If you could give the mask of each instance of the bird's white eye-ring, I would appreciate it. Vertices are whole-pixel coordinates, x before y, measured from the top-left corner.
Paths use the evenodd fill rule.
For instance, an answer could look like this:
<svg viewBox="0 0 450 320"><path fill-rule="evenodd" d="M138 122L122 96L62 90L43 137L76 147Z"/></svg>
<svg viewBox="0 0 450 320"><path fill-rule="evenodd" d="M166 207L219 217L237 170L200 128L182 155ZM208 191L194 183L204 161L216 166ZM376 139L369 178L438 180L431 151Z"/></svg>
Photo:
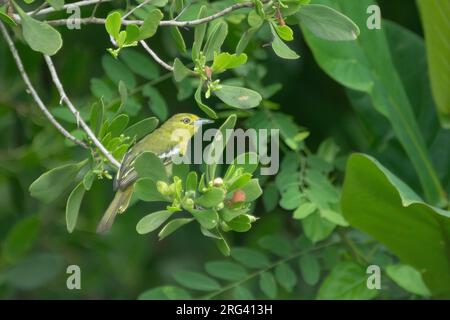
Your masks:
<svg viewBox="0 0 450 320"><path fill-rule="evenodd" d="M185 124L189 124L190 123L190 119L189 118L185 118L181 121Z"/></svg>

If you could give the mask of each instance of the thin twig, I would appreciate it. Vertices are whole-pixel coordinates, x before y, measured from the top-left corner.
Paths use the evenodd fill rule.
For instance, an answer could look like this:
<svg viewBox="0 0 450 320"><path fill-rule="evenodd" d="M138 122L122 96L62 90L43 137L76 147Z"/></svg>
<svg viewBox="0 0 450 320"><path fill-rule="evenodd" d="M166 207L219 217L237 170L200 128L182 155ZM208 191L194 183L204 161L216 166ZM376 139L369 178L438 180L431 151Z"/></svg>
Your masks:
<svg viewBox="0 0 450 320"><path fill-rule="evenodd" d="M90 17L95 17L95 15L99 6L102 2L102 0L98 0L100 1L96 3L91 13Z"/></svg>
<svg viewBox="0 0 450 320"><path fill-rule="evenodd" d="M65 101L70 110L76 118L77 122L86 133L95 145L101 152L110 162L113 165L117 168L119 168L120 164L110 153L102 144L97 138L90 128L86 123L80 116L79 112L72 103L66 94L61 82L60 81L53 63L51 59L48 55L44 55L45 60L47 64L52 77L52 79L61 97L61 101Z"/></svg>
<svg viewBox="0 0 450 320"><path fill-rule="evenodd" d="M131 9L129 12L122 16L122 20L124 20L129 16L136 10L144 6L150 2L152 0L147 0L143 2L137 6Z"/></svg>
<svg viewBox="0 0 450 320"><path fill-rule="evenodd" d="M165 62L160 58L158 56L147 44L144 40L139 41L144 48L152 57L155 61L167 70L171 72L173 72L174 68Z"/></svg>
<svg viewBox="0 0 450 320"><path fill-rule="evenodd" d="M30 16L34 16L38 14L41 11L48 6L48 3L47 2L43 2L43 3L32 12L31 12Z"/></svg>
<svg viewBox="0 0 450 320"><path fill-rule="evenodd" d="M25 70L24 66L16 48L6 28L2 22L0 22L0 29L9 47L13 57L16 63L20 73L28 89L28 91L37 104L40 109L57 130L59 131L67 138L71 141L87 149L90 149L86 144L78 139L72 135L57 121L44 104L37 93L32 84Z"/></svg>

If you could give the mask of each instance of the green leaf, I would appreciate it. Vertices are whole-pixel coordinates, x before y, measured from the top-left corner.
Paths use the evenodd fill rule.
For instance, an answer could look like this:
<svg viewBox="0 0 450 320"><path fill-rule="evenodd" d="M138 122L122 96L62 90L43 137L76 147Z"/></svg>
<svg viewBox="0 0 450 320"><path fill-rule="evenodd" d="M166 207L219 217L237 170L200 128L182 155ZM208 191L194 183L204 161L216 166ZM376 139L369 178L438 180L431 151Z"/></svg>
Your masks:
<svg viewBox="0 0 450 320"><path fill-rule="evenodd" d="M192 218L180 218L172 220L165 225L158 234L159 241L160 240L162 240L183 226L189 223L195 219Z"/></svg>
<svg viewBox="0 0 450 320"><path fill-rule="evenodd" d="M242 34L242 35L236 47L236 54L241 54L245 50L248 45L248 44L255 33L259 28L260 27L256 28L250 28Z"/></svg>
<svg viewBox="0 0 450 320"><path fill-rule="evenodd" d="M237 117L235 115L231 115L226 119L217 132L208 148L205 158L208 164L206 171L206 177L207 181L212 181L216 177L216 173L217 163L221 156L225 147L231 135L227 134L227 130L232 130L235 126Z"/></svg>
<svg viewBox="0 0 450 320"><path fill-rule="evenodd" d="M247 275L247 271L241 266L235 263L223 260L225 261L212 261L205 264L205 269L210 275L215 277L221 279L229 281L237 281L243 279Z"/></svg>
<svg viewBox="0 0 450 320"><path fill-rule="evenodd" d="M10 16L5 13L1 11L0 12L0 20L6 23L11 26L17 26L17 24Z"/></svg>
<svg viewBox="0 0 450 320"><path fill-rule="evenodd" d="M228 189L227 190L228 193L237 189L240 188L246 184L251 180L252 176L250 173L245 173L241 175L236 177L235 179L230 180Z"/></svg>
<svg viewBox="0 0 450 320"><path fill-rule="evenodd" d="M268 297L272 299L275 299L277 294L277 285L273 276L271 272L264 272L260 274L259 282L259 286L262 292Z"/></svg>
<svg viewBox="0 0 450 320"><path fill-rule="evenodd" d="M23 36L28 45L34 50L50 56L55 54L59 51L62 46L63 41L59 32L47 23L36 20L24 12L20 7L16 5L17 11L21 18L21 21Z"/></svg>
<svg viewBox="0 0 450 320"><path fill-rule="evenodd" d="M283 25L277 26L279 25L275 26L275 29L280 38L285 41L291 41L294 39L293 36L293 32L291 28L289 26L285 25Z"/></svg>
<svg viewBox="0 0 450 320"><path fill-rule="evenodd" d="M450 4L446 1L430 1L418 0L417 3L419 7L422 20L426 44L430 78L432 91L437 106L437 110L443 128L450 129L450 92L448 89L450 86L450 67L447 62L450 55L450 42L446 36L450 33L450 26L447 18L450 13Z"/></svg>
<svg viewBox="0 0 450 320"><path fill-rule="evenodd" d="M246 197L246 202L250 202L254 201L261 196L262 192L258 179L252 179L245 185L240 189L245 193Z"/></svg>
<svg viewBox="0 0 450 320"><path fill-rule="evenodd" d="M138 300L188 300L192 298L189 293L185 290L181 288L174 286L163 286L151 289L150 289L142 293L138 296Z"/></svg>
<svg viewBox="0 0 450 320"><path fill-rule="evenodd" d="M3 245L3 249L2 256L5 261L11 264L14 264L26 254L32 247L34 243L37 238L41 223L37 215L32 215L34 216L27 217L17 222L9 231L4 241Z"/></svg>
<svg viewBox="0 0 450 320"><path fill-rule="evenodd" d="M217 212L215 210L209 209L205 210L201 210L193 209L194 210L190 210L191 214L195 217L202 227L208 230L216 227L219 221L219 217Z"/></svg>
<svg viewBox="0 0 450 320"><path fill-rule="evenodd" d="M271 264L266 255L265 255L259 251L252 249L241 247L234 247L231 253L231 257L248 268L257 269L268 267Z"/></svg>
<svg viewBox="0 0 450 320"><path fill-rule="evenodd" d="M230 247L225 238L221 235L221 239L216 239L214 240L217 247L224 256L230 256L231 251ZM218 233L220 234L219 230Z"/></svg>
<svg viewBox="0 0 450 320"><path fill-rule="evenodd" d="M278 256L285 257L289 256L292 253L293 249L292 245L289 241L289 240L282 236L278 235L269 235L262 237L258 242L259 246L264 249L265 249Z"/></svg>
<svg viewBox="0 0 450 320"><path fill-rule="evenodd" d="M249 12L247 19L248 24L252 27L260 27L264 21L258 14L256 11L257 10L253 10Z"/></svg>
<svg viewBox="0 0 450 320"><path fill-rule="evenodd" d="M238 300L254 300L255 298L251 292L246 288L241 286L237 286L233 291L233 299Z"/></svg>
<svg viewBox="0 0 450 320"><path fill-rule="evenodd" d="M257 107L261 102L262 98L260 94L255 91L245 88L225 85L221 85L221 89L214 92L217 97L229 106L234 107L240 109L248 109Z"/></svg>
<svg viewBox="0 0 450 320"><path fill-rule="evenodd" d="M136 25L131 24L126 26L126 35L125 44L132 45L138 40L140 32L139 27Z"/></svg>
<svg viewBox="0 0 450 320"><path fill-rule="evenodd" d="M224 72L228 69L232 69L237 67L247 62L247 55L243 53L239 54L240 55L234 54L230 54L226 52L218 54L216 52L214 55L213 64L211 67L213 72L218 73Z"/></svg>
<svg viewBox="0 0 450 320"><path fill-rule="evenodd" d="M357 41L333 43L320 39L312 35L308 30L304 29L304 36L316 59L321 68L331 77L343 85L357 91L362 91L370 95L374 108L388 119L398 139L406 152L416 171L427 199L432 204L443 206L446 202L446 197L430 158L420 129L415 118L411 105L391 55L384 29L374 32L363 27ZM338 2L330 0L321 0L321 3L333 6L350 17L359 25L365 25L367 17L363 12L374 2L368 0L363 0L353 3Z"/></svg>
<svg viewBox="0 0 450 320"><path fill-rule="evenodd" d="M207 24L200 24L195 27L194 36L194 41L192 47L192 60L195 61L199 56L206 30ZM202 5L200 9L197 17L198 19L203 18L207 16L207 10L206 6Z"/></svg>
<svg viewBox="0 0 450 320"><path fill-rule="evenodd" d="M159 69L156 65L148 56L141 53L131 48L127 48L121 52L120 57L125 63L130 70L148 80L153 80L159 77Z"/></svg>
<svg viewBox="0 0 450 320"><path fill-rule="evenodd" d="M295 273L290 266L286 263L283 263L278 265L275 269L275 277L277 281L286 291L291 292L295 286L297 282L297 277Z"/></svg>
<svg viewBox="0 0 450 320"><path fill-rule="evenodd" d="M118 39L121 26L121 14L118 12L114 12L109 14L108 15L105 22L105 26L106 30L110 36L111 35L116 41Z"/></svg>
<svg viewBox="0 0 450 320"><path fill-rule="evenodd" d="M115 137L120 135L126 127L128 123L129 119L129 117L125 114L121 114L117 116L116 116L111 122L107 130L111 133L111 137Z"/></svg>
<svg viewBox="0 0 450 320"><path fill-rule="evenodd" d="M136 227L136 231L140 234L144 234L149 233L155 230L163 224L173 213L173 212L166 210L161 210L163 211L158 211L147 215L142 218L137 224Z"/></svg>
<svg viewBox="0 0 450 320"><path fill-rule="evenodd" d="M181 53L186 53L187 50L185 42L183 37L178 27L172 26L170 28L170 32L173 40L174 40L176 46Z"/></svg>
<svg viewBox="0 0 450 320"><path fill-rule="evenodd" d="M319 38L331 41L347 41L356 40L360 33L359 27L348 17L328 6L317 4L311 4L306 6L302 6L296 15L300 21L302 27L306 28Z"/></svg>
<svg viewBox="0 0 450 320"><path fill-rule="evenodd" d="M317 259L314 255L309 254L305 254L299 258L299 264L300 270L302 277L307 284L311 286L315 285L319 282L320 278L320 265Z"/></svg>
<svg viewBox="0 0 450 320"><path fill-rule="evenodd" d="M159 122L157 118L153 117L149 117L149 118L144 119L132 125L126 129L123 133L126 136L136 139L136 141L138 141L145 136L150 133L157 127Z"/></svg>
<svg viewBox="0 0 450 320"><path fill-rule="evenodd" d="M450 298L450 248L447 239L450 232L450 212L433 207L425 203L405 184L374 159L368 156L360 154L354 154L348 160L341 203L342 210L345 218L353 226L369 234L374 238L382 243L401 259L403 263L410 265L419 270L424 270L422 276L427 286L435 297Z"/></svg>
<svg viewBox="0 0 450 320"><path fill-rule="evenodd" d="M66 207L66 224L68 232L72 233L75 228L77 222L79 211L81 204L85 191L84 187L83 182L80 182L73 190L69 196Z"/></svg>
<svg viewBox="0 0 450 320"><path fill-rule="evenodd" d="M53 201L66 191L69 186L72 185L80 170L87 164L88 160L84 160L78 163L64 165L60 167L55 168L43 174L30 185L29 189L31 196L48 203Z"/></svg>
<svg viewBox="0 0 450 320"><path fill-rule="evenodd" d="M294 212L293 217L294 219L298 219L300 220L305 218L314 212L317 208L316 204L309 202L304 202L306 203L302 203Z"/></svg>
<svg viewBox="0 0 450 320"><path fill-rule="evenodd" d="M174 70L173 72L175 81L179 82L183 80L184 78L190 74L190 70L177 58L175 58L173 66Z"/></svg>
<svg viewBox="0 0 450 320"><path fill-rule="evenodd" d="M166 170L161 160L158 156L151 152L144 152L136 158L135 162L134 167L138 174L140 178L147 177L151 179L155 182L162 181L166 182L168 179Z"/></svg>
<svg viewBox="0 0 450 320"><path fill-rule="evenodd" d="M198 86L194 96L195 99L197 104L201 110L211 118L213 119L217 119L218 117L215 111L202 102L202 98L201 97L203 83L201 80Z"/></svg>
<svg viewBox="0 0 450 320"><path fill-rule="evenodd" d="M197 199L196 198L196 203L202 207L209 208L217 206L219 203L223 202L223 201L225 197L225 192L222 188L218 188L214 187L205 192L204 194Z"/></svg>
<svg viewBox="0 0 450 320"><path fill-rule="evenodd" d="M154 9L148 13L142 25L139 29L139 35L138 40L143 40L152 37L156 32L159 25L159 23L163 17L163 16L162 12L158 9Z"/></svg>
<svg viewBox="0 0 450 320"><path fill-rule="evenodd" d="M181 285L187 288L195 290L204 291L212 291L219 290L221 287L219 283L215 280L207 276L200 273L187 271L179 271L174 274L174 279Z"/></svg>
<svg viewBox="0 0 450 320"><path fill-rule="evenodd" d="M107 75L114 83L118 85L120 81L123 81L129 90L132 90L136 85L136 80L134 76L126 66L118 60L109 55L105 55L102 59L102 65Z"/></svg>
<svg viewBox="0 0 450 320"><path fill-rule="evenodd" d="M168 198L159 193L157 189L156 182L151 179L153 178L141 178L139 179L138 179L134 186L134 191L138 198L141 200L149 202L156 201L168 201Z"/></svg>
<svg viewBox="0 0 450 320"><path fill-rule="evenodd" d="M427 297L431 295L430 291L427 287L423 281L421 274L417 270L412 267L408 265L400 264L394 265L388 265L386 268L386 272L391 279L398 285L407 291L418 295Z"/></svg>
<svg viewBox="0 0 450 320"><path fill-rule="evenodd" d="M317 295L317 299L322 300L365 300L374 298L379 292L378 290L372 290L367 288L367 275L361 266L353 262L342 262L335 266L321 284Z"/></svg>
<svg viewBox="0 0 450 320"><path fill-rule="evenodd" d="M86 191L89 191L91 188L94 181L96 177L96 174L91 170L89 170L85 175L83 178L82 182L84 187Z"/></svg>
<svg viewBox="0 0 450 320"><path fill-rule="evenodd" d="M48 2L53 8L57 10L61 10L63 8L65 1L63 0L46 0L46 2Z"/></svg>
<svg viewBox="0 0 450 320"><path fill-rule="evenodd" d="M194 171L190 171L186 179L186 192L195 192L197 189L197 185L198 177L196 172Z"/></svg>
<svg viewBox="0 0 450 320"><path fill-rule="evenodd" d="M168 109L167 104L163 96L153 87L149 85L146 85L143 90L143 95L149 97L149 106L152 111L159 119L163 121L167 119L168 115Z"/></svg>
<svg viewBox="0 0 450 320"><path fill-rule="evenodd" d="M246 215L241 215L237 217L226 223L231 230L238 232L246 232L251 229L251 222L250 218Z"/></svg>
<svg viewBox="0 0 450 320"><path fill-rule="evenodd" d="M48 283L63 271L64 264L64 260L62 256L53 254L44 253L40 254L34 254L25 258L4 273L6 282L13 287L24 290L29 290L37 288Z"/></svg>
<svg viewBox="0 0 450 320"><path fill-rule="evenodd" d="M214 57L214 53L219 53L222 45L227 35L228 31L228 24L223 21L219 22L219 23L212 25L212 30L205 44L203 52L206 58L206 61L211 61Z"/></svg>
<svg viewBox="0 0 450 320"><path fill-rule="evenodd" d="M272 25L270 25L271 30L273 38L271 45L276 55L284 59L298 59L300 56L286 45L280 38Z"/></svg>
<svg viewBox="0 0 450 320"><path fill-rule="evenodd" d="M293 185L295 186L290 187L283 192L281 196L280 205L283 209L288 210L293 210L297 208L300 204L302 200L303 196L298 187L299 186Z"/></svg>
<svg viewBox="0 0 450 320"><path fill-rule="evenodd" d="M348 223L343 216L339 213L335 211L327 209L324 209L319 211L321 216L322 217L335 224L341 226L345 227L349 225Z"/></svg>
<svg viewBox="0 0 450 320"><path fill-rule="evenodd" d="M308 216L302 220L302 224L306 237L314 243L325 239L331 234L334 229L336 225L332 223L325 219L321 218L318 213L313 213Z"/></svg>
<svg viewBox="0 0 450 320"><path fill-rule="evenodd" d="M267 212L269 212L275 209L278 203L279 199L279 195L278 190L275 184L267 184L265 188L263 194L263 200L264 206Z"/></svg>

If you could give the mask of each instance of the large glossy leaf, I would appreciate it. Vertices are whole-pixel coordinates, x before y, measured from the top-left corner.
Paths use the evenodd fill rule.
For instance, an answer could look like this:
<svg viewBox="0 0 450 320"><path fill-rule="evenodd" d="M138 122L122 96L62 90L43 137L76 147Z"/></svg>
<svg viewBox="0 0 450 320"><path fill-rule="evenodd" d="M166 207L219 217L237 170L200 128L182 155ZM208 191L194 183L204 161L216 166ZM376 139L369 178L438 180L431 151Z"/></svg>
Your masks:
<svg viewBox="0 0 450 320"><path fill-rule="evenodd" d="M370 30L366 28L361 28L361 33L357 40L349 42L334 43L315 37L312 33L305 29L303 31L308 44L311 48L318 63L327 74L343 85L352 89L368 93L376 110L387 117L396 135L414 166L427 199L434 204L443 206L446 202L446 198L430 158L407 95L391 57L384 29L378 30ZM351 1L342 2L334 0L319 0L321 4L328 5L347 15L360 26L365 26L367 17L365 12L368 6L375 3L371 0Z"/></svg>
<svg viewBox="0 0 450 320"><path fill-rule="evenodd" d="M450 65L448 61L450 54L450 41L448 36L450 32L450 25L448 18L450 15L450 1L435 1L417 0L419 6L424 28L427 51L427 55L432 89L434 98L437 105L437 109L443 127L450 129Z"/></svg>
<svg viewBox="0 0 450 320"><path fill-rule="evenodd" d="M405 263L411 265L421 272L425 282L434 296L450 298L450 245L449 241L450 227L450 212L433 207L425 203L406 185L374 159L368 156L360 154L353 154L348 161L341 204L344 216L351 225L366 232L385 245Z"/></svg>

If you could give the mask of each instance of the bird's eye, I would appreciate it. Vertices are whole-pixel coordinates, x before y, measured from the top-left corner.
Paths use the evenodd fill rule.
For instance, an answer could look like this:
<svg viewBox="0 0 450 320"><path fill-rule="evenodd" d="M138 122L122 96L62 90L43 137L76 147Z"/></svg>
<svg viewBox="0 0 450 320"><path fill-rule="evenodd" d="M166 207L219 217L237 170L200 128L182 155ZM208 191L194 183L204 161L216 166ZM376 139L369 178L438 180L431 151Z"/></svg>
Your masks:
<svg viewBox="0 0 450 320"><path fill-rule="evenodd" d="M190 123L190 119L189 118L185 118L181 121L185 124L189 124Z"/></svg>

